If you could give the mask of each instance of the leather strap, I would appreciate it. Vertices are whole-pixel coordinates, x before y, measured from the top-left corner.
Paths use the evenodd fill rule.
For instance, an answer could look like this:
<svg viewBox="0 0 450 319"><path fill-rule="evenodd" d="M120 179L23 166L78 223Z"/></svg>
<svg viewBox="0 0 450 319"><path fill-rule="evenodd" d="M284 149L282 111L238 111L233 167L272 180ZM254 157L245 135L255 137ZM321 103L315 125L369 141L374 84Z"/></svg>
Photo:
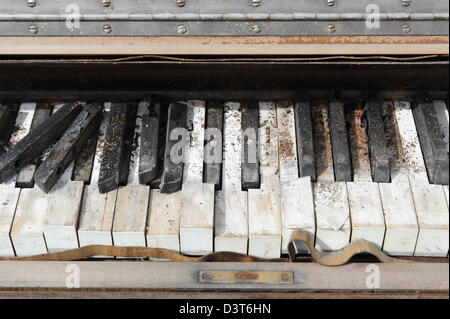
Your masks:
<svg viewBox="0 0 450 319"><path fill-rule="evenodd" d="M296 262L295 246L295 242L302 242L307 245L310 251L312 259L319 264L329 266L336 266L345 264L355 255L361 253L368 253L376 257L383 263L398 263L407 261L392 258L383 253L379 248L367 241L361 240L351 243L344 248L340 250L327 253L322 253L316 250L314 246L314 239L307 231L294 231L290 239L289 250L289 258L271 259L266 259L230 252L218 252L198 257L190 257L182 255L166 249L139 247L126 247L95 245L88 246L66 251L26 257L0 258L0 261L70 261L79 260L94 256L101 256L133 258L136 257L144 258L148 257L153 258L166 259L175 262L290 262Z"/></svg>

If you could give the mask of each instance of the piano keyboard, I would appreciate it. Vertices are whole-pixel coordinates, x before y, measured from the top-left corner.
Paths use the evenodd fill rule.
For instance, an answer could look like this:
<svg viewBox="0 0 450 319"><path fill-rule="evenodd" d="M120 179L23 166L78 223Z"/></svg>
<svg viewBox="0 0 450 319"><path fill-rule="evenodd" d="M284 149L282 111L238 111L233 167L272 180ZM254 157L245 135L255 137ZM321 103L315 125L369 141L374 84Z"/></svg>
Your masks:
<svg viewBox="0 0 450 319"><path fill-rule="evenodd" d="M216 251L231 251L266 258L277 258L286 253L291 232L305 229L314 236L317 248L324 251L337 250L358 239L366 239L393 256L447 256L449 245L449 129L448 106L447 102L420 95L413 101L381 101L371 96L364 103L333 100L327 103L306 100L257 102L159 101L132 103L104 103L102 107L89 104L89 115L98 107L103 116L96 133L86 134L76 157L62 145L61 140L78 130L75 125L68 128L61 139L41 154L37 154L23 166L20 157L15 164L22 167L0 184L0 257L36 255L96 244L164 248L189 255L201 255ZM49 118L58 115L64 104L23 103L16 105L0 105L0 161L21 141ZM58 168L57 154L68 163ZM4 168L0 162L0 180Z"/></svg>

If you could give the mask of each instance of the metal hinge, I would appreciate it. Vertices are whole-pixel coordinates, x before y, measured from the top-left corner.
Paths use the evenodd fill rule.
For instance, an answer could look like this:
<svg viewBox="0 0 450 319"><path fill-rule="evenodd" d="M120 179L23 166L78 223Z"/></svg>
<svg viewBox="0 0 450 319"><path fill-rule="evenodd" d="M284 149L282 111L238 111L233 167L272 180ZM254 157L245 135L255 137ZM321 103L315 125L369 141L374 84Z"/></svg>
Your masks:
<svg viewBox="0 0 450 319"><path fill-rule="evenodd" d="M449 35L449 4L447 0L397 0L387 1L365 0L354 1L338 0L229 0L225 1L215 0L1 0L0 5L0 36L178 36L182 35L199 36L247 36L251 35L268 36L272 35L281 36L370 35Z"/></svg>

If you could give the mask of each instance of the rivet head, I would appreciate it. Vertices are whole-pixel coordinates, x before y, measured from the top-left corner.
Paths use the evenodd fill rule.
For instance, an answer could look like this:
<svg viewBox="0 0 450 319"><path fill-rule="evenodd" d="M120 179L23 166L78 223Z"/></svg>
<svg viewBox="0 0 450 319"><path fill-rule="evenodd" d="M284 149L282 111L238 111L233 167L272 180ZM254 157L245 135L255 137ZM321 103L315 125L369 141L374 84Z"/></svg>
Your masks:
<svg viewBox="0 0 450 319"><path fill-rule="evenodd" d="M109 0L102 0L104 8L105 7L109 7L111 5L111 1Z"/></svg>
<svg viewBox="0 0 450 319"><path fill-rule="evenodd" d="M406 33L410 33L412 29L411 26L407 25L403 25L402 28L402 32Z"/></svg>
<svg viewBox="0 0 450 319"><path fill-rule="evenodd" d="M112 28L111 25L107 24L106 23L103 27L103 31L106 33L110 33L112 32Z"/></svg>
<svg viewBox="0 0 450 319"><path fill-rule="evenodd" d="M27 3L29 7L35 7L36 5L36 0L28 0Z"/></svg>
<svg viewBox="0 0 450 319"><path fill-rule="evenodd" d="M37 26L33 25L30 25L29 28L29 32L33 34L37 34L38 33L38 29Z"/></svg>
<svg viewBox="0 0 450 319"><path fill-rule="evenodd" d="M336 0L327 0L327 5L331 7L331 6L335 6L336 4Z"/></svg>
<svg viewBox="0 0 450 319"><path fill-rule="evenodd" d="M185 0L177 0L177 3L178 7L184 7L185 5Z"/></svg>
<svg viewBox="0 0 450 319"><path fill-rule="evenodd" d="M261 31L261 27L258 25L253 25L252 27L252 31L255 33L260 33Z"/></svg>
<svg viewBox="0 0 450 319"><path fill-rule="evenodd" d="M185 26L183 25L179 25L177 28L178 35L179 34L185 34L187 31Z"/></svg>
<svg viewBox="0 0 450 319"><path fill-rule="evenodd" d="M202 277L203 280L211 280L213 279L213 275L212 274L208 272L204 272L201 277Z"/></svg>
<svg viewBox="0 0 450 319"><path fill-rule="evenodd" d="M332 24L328 25L328 28L327 28L330 33L335 33L336 31L336 26Z"/></svg>
<svg viewBox="0 0 450 319"><path fill-rule="evenodd" d="M259 7L261 4L261 0L252 0L252 5L255 7Z"/></svg>
<svg viewBox="0 0 450 319"><path fill-rule="evenodd" d="M403 0L401 1L403 6L408 7L411 5L411 0Z"/></svg>

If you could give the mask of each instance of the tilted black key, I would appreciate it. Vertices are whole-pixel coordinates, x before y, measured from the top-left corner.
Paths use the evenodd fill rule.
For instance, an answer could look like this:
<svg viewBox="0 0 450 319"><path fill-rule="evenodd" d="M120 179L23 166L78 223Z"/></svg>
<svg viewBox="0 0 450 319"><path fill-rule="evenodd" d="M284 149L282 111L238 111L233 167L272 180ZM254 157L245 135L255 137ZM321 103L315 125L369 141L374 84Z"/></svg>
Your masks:
<svg viewBox="0 0 450 319"><path fill-rule="evenodd" d="M340 102L331 102L329 107L330 111L330 133L333 157L335 180L338 181L343 181L350 182L352 179L352 170L350 153L344 109L344 104Z"/></svg>
<svg viewBox="0 0 450 319"><path fill-rule="evenodd" d="M119 186L119 172L122 165L120 164L126 136L126 120L127 104L123 103L118 104L113 102L110 109L107 129L106 132L101 165L100 169L98 185L100 193L106 193L115 189Z"/></svg>
<svg viewBox="0 0 450 319"><path fill-rule="evenodd" d="M312 181L316 181L316 176L315 159L313 137L313 132L311 114L310 103L306 101L297 101L295 105L296 132L297 138L297 143L298 161L300 177L311 176Z"/></svg>
<svg viewBox="0 0 450 319"><path fill-rule="evenodd" d="M215 185L216 189L220 189L221 184L222 170L222 148L216 147L211 150L219 150L219 154L209 154L211 160L216 158L220 159L209 164L206 160L207 154L204 155L205 159L204 177L203 178L204 183L213 184ZM211 101L206 104L207 109L206 110L206 129L212 129L217 130L217 133L220 132L220 136L223 136L223 105L219 102L215 101ZM205 131L205 138L209 144L213 141L214 137L210 136L206 136L207 131ZM222 140L217 142L222 146Z"/></svg>
<svg viewBox="0 0 450 319"><path fill-rule="evenodd" d="M12 105L0 105L0 155L3 153L10 140L11 135L14 129L15 121L18 114L19 104Z"/></svg>
<svg viewBox="0 0 450 319"><path fill-rule="evenodd" d="M119 186L123 186L127 185L128 181L129 169L133 145L136 145L137 141L134 141L136 122L138 103L129 103L127 107L126 114L125 137L123 147L121 154L119 168Z"/></svg>
<svg viewBox="0 0 450 319"><path fill-rule="evenodd" d="M99 104L92 104L85 107L81 113L77 117L53 148L47 157L35 172L35 184L45 192L49 192L74 159L81 151L90 137L98 130L102 117L102 106Z"/></svg>
<svg viewBox="0 0 450 319"><path fill-rule="evenodd" d="M16 187L25 188L34 188L34 176L37 166L39 166L41 162L41 158L39 157L43 154L37 154L38 158L37 158L30 164L21 169L17 177L16 183ZM31 132L38 127L47 120L50 116L52 112L53 106L50 104L45 103L43 104L38 104L36 107L30 129L30 133Z"/></svg>
<svg viewBox="0 0 450 319"><path fill-rule="evenodd" d="M244 134L244 138L242 139L243 151L242 174L242 187L244 190L260 188L259 160L258 151L258 141L259 113L258 102L242 102L241 107L242 116L241 123L242 131ZM255 158L251 158L254 152ZM253 143L249 143L252 139Z"/></svg>
<svg viewBox="0 0 450 319"><path fill-rule="evenodd" d="M413 110L415 122L428 175L430 183L435 184L440 184L449 185L449 155L446 149L446 145L444 140L445 134L441 128L430 96L426 94L420 94L416 96L415 103Z"/></svg>
<svg viewBox="0 0 450 319"><path fill-rule="evenodd" d="M387 147L387 139L382 114L381 101L377 98L369 98L365 104L364 117L366 124L367 136L368 134L369 151L371 166L372 178L374 182L386 183L390 183L390 170L389 155Z"/></svg>
<svg viewBox="0 0 450 319"><path fill-rule="evenodd" d="M75 160L74 165L74 169L72 173L72 181L83 181L86 185L90 184L95 155L98 137L94 132L93 136L88 139L85 146L81 152Z"/></svg>
<svg viewBox="0 0 450 319"><path fill-rule="evenodd" d="M36 158L51 145L60 138L63 133L81 111L82 109L82 104L78 103L66 104L58 111L53 114L50 118L24 138L9 151L0 157L0 183L3 182L18 172L35 158Z"/></svg>
<svg viewBox="0 0 450 319"><path fill-rule="evenodd" d="M159 113L160 115L161 102L152 102L150 106L149 112L144 115L142 119L141 138L140 156L139 163L139 183L145 185L151 182L157 177L159 162L159 128L160 120Z"/></svg>
<svg viewBox="0 0 450 319"><path fill-rule="evenodd" d="M171 103L169 108L166 137L166 142L164 162L164 169L161 181L160 189L161 193L172 193L180 190L182 185L183 171L184 165L183 161L176 160L176 162L172 161L171 155L171 151L174 146L181 141L182 137L177 140L171 140L171 134L175 128L186 128L187 114L187 106L179 103ZM177 155L181 155L179 151Z"/></svg>

